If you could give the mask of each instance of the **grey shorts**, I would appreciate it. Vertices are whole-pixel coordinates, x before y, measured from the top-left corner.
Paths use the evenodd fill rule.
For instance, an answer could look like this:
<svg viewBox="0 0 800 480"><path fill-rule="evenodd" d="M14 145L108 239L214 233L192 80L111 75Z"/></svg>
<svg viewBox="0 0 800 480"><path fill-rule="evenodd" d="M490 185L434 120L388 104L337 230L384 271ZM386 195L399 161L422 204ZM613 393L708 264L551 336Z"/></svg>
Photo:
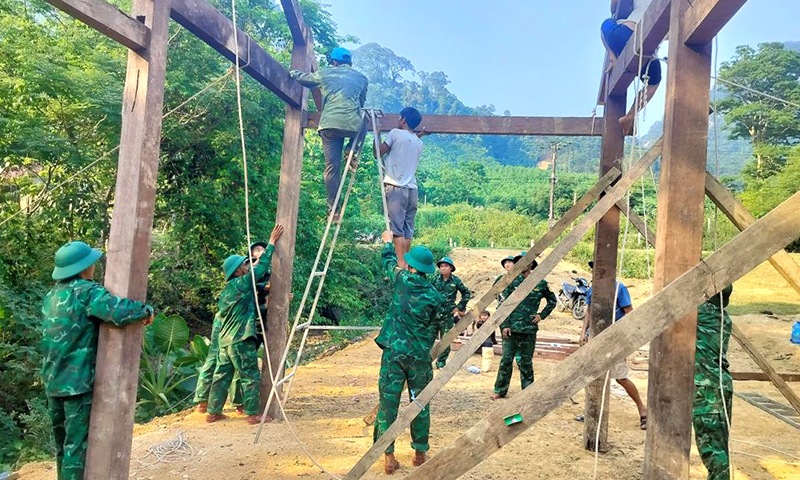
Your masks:
<svg viewBox="0 0 800 480"><path fill-rule="evenodd" d="M399 187L393 185L385 184L386 198L391 230L394 236L409 239L413 238L414 228L414 220L418 205L418 190Z"/></svg>

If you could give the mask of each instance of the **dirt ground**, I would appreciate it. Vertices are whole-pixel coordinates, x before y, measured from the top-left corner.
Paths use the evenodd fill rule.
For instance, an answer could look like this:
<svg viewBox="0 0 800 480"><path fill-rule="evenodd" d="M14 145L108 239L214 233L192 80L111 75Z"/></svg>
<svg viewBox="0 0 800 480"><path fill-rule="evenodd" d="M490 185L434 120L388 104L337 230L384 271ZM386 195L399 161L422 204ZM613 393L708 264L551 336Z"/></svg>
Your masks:
<svg viewBox="0 0 800 480"><path fill-rule="evenodd" d="M338 477L343 475L372 444L372 431L362 420L377 401L377 376L381 352L370 337L299 369L287 414L290 421L267 424L258 445L252 443L256 429L231 413L231 419L208 426L201 415L186 411L136 427L130 479L137 479L320 479L330 478L315 467L292 436L290 424L312 456ZM567 402L462 478L469 479L542 479L593 478L595 455L581 448L583 425L574 419L583 412L583 392L574 397L575 404ZM735 478L745 480L800 479L800 431L736 397L733 408L732 446ZM484 416L496 404L489 398L496 373L472 374L462 369L432 402L431 452L432 456ZM610 452L598 455L598 479L640 479L646 432L639 429L636 407L615 384L610 399ZM733 318L781 372L800 372L800 349L788 342L792 316L743 315ZM451 255L459 268L456 274L478 293L487 290L500 270L499 259L513 251L458 249ZM185 462L148 464L147 449L183 431L194 452ZM577 338L581 324L564 313L557 313L542 323L542 332ZM24 480L55 480L52 462L29 464L20 471ZM778 392L767 382L735 382L736 392L757 392L786 404ZM403 466L396 478L409 474L412 454L407 433L397 439L397 456ZM744 352L732 340L730 354L733 371L758 371ZM555 290L574 268L588 278L588 272L564 261L547 279ZM636 306L650 295L650 285L648 281L626 280ZM693 446L691 461L691 479L704 479L706 472ZM631 378L645 397L647 386L647 371L632 370ZM557 362L535 359L536 377L559 367ZM775 273L773 289L788 298L787 286ZM376 464L364 478L384 478L380 464ZM515 370L510 396L519 391L519 381ZM748 288L748 277L737 283L737 291ZM481 365L477 354L470 364ZM646 346L638 354L646 357Z"/></svg>

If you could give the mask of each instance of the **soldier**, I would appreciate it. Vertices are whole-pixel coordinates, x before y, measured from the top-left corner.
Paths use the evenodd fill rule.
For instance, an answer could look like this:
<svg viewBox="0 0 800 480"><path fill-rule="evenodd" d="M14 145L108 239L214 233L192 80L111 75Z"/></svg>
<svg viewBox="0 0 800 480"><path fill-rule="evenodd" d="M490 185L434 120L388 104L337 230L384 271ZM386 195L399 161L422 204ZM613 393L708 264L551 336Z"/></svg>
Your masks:
<svg viewBox="0 0 800 480"><path fill-rule="evenodd" d="M214 372L216 368L219 349L219 331L221 327L221 322L218 315L214 315L208 353L205 361L198 373L198 379L195 392L194 401L198 413L207 413L207 407L210 389L212 384ZM233 380L235 387L235 395L232 404L236 406L238 411L242 412L242 393L238 375L235 375Z"/></svg>
<svg viewBox="0 0 800 480"><path fill-rule="evenodd" d="M154 316L153 308L141 302L115 297L94 281L95 264L103 253L81 241L73 241L61 247L55 254L55 267L51 277L58 282L45 297L43 304L42 343L43 364L42 373L56 445L57 475L59 480L83 480L84 471L100 321L122 326L139 321L145 325L151 324Z"/></svg>
<svg viewBox="0 0 800 480"><path fill-rule="evenodd" d="M546 280L542 280L536 286L506 319L500 325L503 338L503 350L493 394L491 399L499 399L507 395L512 373L514 359L516 359L520 374L522 390L534 382L533 358L539 322L548 317L556 305L556 296L549 288ZM508 298L538 264L534 259L530 267L511 283L504 293L504 298ZM546 301L546 306L542 311L537 313L540 304L543 297ZM521 259L524 254L515 257L515 263Z"/></svg>
<svg viewBox="0 0 800 480"><path fill-rule="evenodd" d="M708 471L708 480L727 480L730 476L729 447L729 426L732 416L731 412L733 392L733 384L726 355L732 328L731 319L724 310L728 305L733 288L731 284L720 293L698 307L694 384L695 388L693 411L693 422L697 447L703 462Z"/></svg>
<svg viewBox="0 0 800 480"><path fill-rule="evenodd" d="M435 273L434 258L430 250L422 246L415 247L405 254L408 270L399 268L393 242L393 233L387 230L381 237L385 244L382 253L382 263L385 273L390 279L392 287L392 301L382 329L375 341L383 351L379 377L379 407L374 428L374 441L378 440L395 420L397 416L404 384L408 384L410 399L414 400L433 378L430 354L434 339L433 332L444 305L444 299L428 281L425 275ZM411 423L411 445L415 452L413 466L421 466L426 460L426 453L429 449L430 410L427 405ZM394 442L385 450L385 474L393 474L400 466L394 455Z"/></svg>
<svg viewBox="0 0 800 480"><path fill-rule="evenodd" d="M238 374L242 391L242 413L247 416L247 422L251 424L259 423L260 401L259 397L260 379L257 356L259 343L257 333L257 301L253 293L252 280L249 270L251 262L248 257L233 255L224 260L223 268L227 284L220 295L219 306L220 327L219 334L219 353L209 396L206 421L210 423L225 418L222 411L234 373ZM252 267L256 282L261 282L270 270L272 256L276 243L283 232L283 227L278 224L273 229L265 252ZM267 416L267 421L273 420Z"/></svg>
<svg viewBox="0 0 800 480"><path fill-rule="evenodd" d="M513 269L515 256L514 255L510 255L500 261L501 265L507 273ZM498 304L498 308L504 299L502 291L496 297ZM500 274L494 279L493 286L498 283L505 274Z"/></svg>
<svg viewBox="0 0 800 480"><path fill-rule="evenodd" d="M449 257L445 256L436 264L440 271L432 278L431 283L434 287L445 299L447 309L439 319L436 329L435 336L438 335L440 339L452 328L457 321L456 319L464 316L466 307L471 297L471 292L458 277L452 274L456 269L453 262ZM445 367L450 351L449 345L439 356L436 361L436 368L440 369ZM456 305L456 297L460 293L461 299Z"/></svg>

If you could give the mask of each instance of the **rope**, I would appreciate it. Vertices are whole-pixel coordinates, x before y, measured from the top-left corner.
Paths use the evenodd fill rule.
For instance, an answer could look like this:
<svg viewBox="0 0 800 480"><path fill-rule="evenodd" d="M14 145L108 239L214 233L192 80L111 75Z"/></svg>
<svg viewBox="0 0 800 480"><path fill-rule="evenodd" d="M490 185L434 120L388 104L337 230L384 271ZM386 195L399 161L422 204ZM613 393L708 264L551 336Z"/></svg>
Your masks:
<svg viewBox="0 0 800 480"><path fill-rule="evenodd" d="M189 461L195 456L195 449L188 443L186 433L182 431L178 431L176 437L154 444L148 448L145 454L137 457L137 461L144 466L152 466L161 463L180 463ZM148 460L151 456L153 460Z"/></svg>
<svg viewBox="0 0 800 480"><path fill-rule="evenodd" d="M715 178L718 179L720 175L719 144L718 139L719 132L717 100L718 98L718 82L715 80L713 92L714 93L713 106L714 141L715 171ZM718 247L718 219L719 209L715 203L714 218L713 216L714 228L713 238L714 240L714 250L716 251ZM716 77L718 72L718 55L719 51L718 42L718 37L714 36L714 77Z"/></svg>
<svg viewBox="0 0 800 480"><path fill-rule="evenodd" d="M743 89L752 93L777 101L786 105L794 107L800 109L800 104L795 103L775 96L731 81L720 78L715 75L713 80L719 81L732 86Z"/></svg>
<svg viewBox="0 0 800 480"><path fill-rule="evenodd" d="M77 177L93 167L119 149L121 145L118 145L104 153L99 157L54 186L49 188L45 187L37 196L35 200L37 204L36 208L48 195L60 189ZM227 78L233 71L231 68L226 73L211 82L204 88L187 99L176 107L172 109L162 116L163 120L192 101L221 81ZM0 227L14 218L22 214L25 210L21 209L9 216L0 223Z"/></svg>
<svg viewBox="0 0 800 480"><path fill-rule="evenodd" d="M240 59L238 47L236 8L236 0L231 0L233 30L234 34L235 73L238 116L240 137L242 150L242 157L244 181L245 207L245 221L247 244L251 245L249 198L249 190L246 145L243 124L243 112L241 96L241 85L239 61ZM310 453L306 447L301 441L291 424L284 410L282 403L278 401L279 409L290 432L302 450L312 463L323 472L335 480L341 480L322 466ZM272 363L269 352L269 346L263 317L261 311L256 308L262 329L262 333L265 349L265 355L273 392L275 389L275 377L273 373ZM257 288L254 269L249 268L254 300L257 301ZM262 422L266 418L262 415Z"/></svg>

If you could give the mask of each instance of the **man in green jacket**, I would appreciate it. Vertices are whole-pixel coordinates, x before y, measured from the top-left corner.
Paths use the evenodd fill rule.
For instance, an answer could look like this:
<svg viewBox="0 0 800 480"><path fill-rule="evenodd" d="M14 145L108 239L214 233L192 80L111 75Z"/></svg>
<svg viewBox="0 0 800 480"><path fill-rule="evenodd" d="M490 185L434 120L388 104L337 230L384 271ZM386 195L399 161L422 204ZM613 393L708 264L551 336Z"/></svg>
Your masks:
<svg viewBox="0 0 800 480"><path fill-rule="evenodd" d="M464 316L467 305L471 297L471 292L458 277L452 274L456 269L452 260L446 256L440 260L437 264L439 271L430 282L434 287L445 299L446 307L439 319L436 328L435 336L441 338L455 325L456 319ZM450 347L447 347L439 356L436 361L436 367L439 369L444 368L450 352ZM458 294L460 294L460 301L456 305L456 299Z"/></svg>
<svg viewBox="0 0 800 480"><path fill-rule="evenodd" d="M727 358L727 353L732 327L731 318L724 310L728 305L733 288L731 284L719 294L713 297L698 307L694 384L695 388L693 411L693 422L697 447L702 460L708 471L708 480L727 480L730 476L729 443L729 425L732 417L733 383Z"/></svg>
<svg viewBox="0 0 800 480"><path fill-rule="evenodd" d="M194 401L197 413L207 413L208 400L219 353L219 333L221 326L221 322L219 316L215 315L213 321L208 353L204 363L198 372L198 378L195 392ZM232 404L242 411L242 397L241 386L238 378L236 375L233 380L235 391L235 395Z"/></svg>
<svg viewBox="0 0 800 480"><path fill-rule="evenodd" d="M43 304L42 341L43 364L41 373L47 397L56 446L57 474L59 480L82 480L84 472L100 322L121 326L140 321L146 326L153 322L153 308L140 302L113 296L104 288L93 280L95 264L102 256L101 252L80 241L74 241L63 246L55 253L55 267L51 277L58 282L45 297Z"/></svg>
<svg viewBox="0 0 800 480"><path fill-rule="evenodd" d="M210 423L225 418L222 412L234 374L238 374L242 391L243 412L250 424L259 424L260 400L259 396L260 382L257 354L259 344L257 330L258 317L257 312L257 297L253 289L251 274L249 269L252 268L256 283L261 282L270 271L271 259L276 243L283 232L282 225L276 225L271 234L268 247L257 261L251 263L250 258L237 255L229 256L222 265L227 283L220 295L218 315L220 319L219 342L219 353L209 396L206 421Z"/></svg>
<svg viewBox="0 0 800 480"><path fill-rule="evenodd" d="M341 165L345 139L349 139L348 151L352 145L353 140L363 123L362 110L366 99L368 80L364 75L352 68L352 53L344 48L335 48L331 53L333 68L324 69L311 73L306 73L294 70L290 72L291 77L307 88L321 90L322 104L316 106L321 112L318 129L322 141L326 163L324 175L329 210L333 210L336 196L341 180Z"/></svg>
<svg viewBox="0 0 800 480"><path fill-rule="evenodd" d="M392 299L383 327L375 341L383 351L379 377L379 407L374 428L374 441L378 440L397 418L403 387L407 382L412 402L433 378L430 353L434 340L433 332L444 305L444 298L430 283L425 275L435 273L434 257L426 247L418 246L405 254L408 270L399 268L393 242L393 233L387 230L381 237L385 244L382 253L382 266L391 283ZM430 411L427 405L411 423L411 445L415 452L413 466L421 466L426 460L426 453L429 449ZM400 467L394 455L394 442L385 450L385 473L392 474Z"/></svg>
<svg viewBox="0 0 800 480"><path fill-rule="evenodd" d="M503 338L503 350L493 394L491 399L498 399L506 396L509 388L515 356L520 373L522 390L534 382L533 358L539 322L548 317L557 304L556 295L550 290L546 280L542 280L536 286L506 319L500 325ZM535 259L529 269L525 270L504 292L504 298L508 298L538 265ZM546 307L539 313L538 309L542 299L546 300ZM522 258L521 254L516 258L515 262Z"/></svg>

